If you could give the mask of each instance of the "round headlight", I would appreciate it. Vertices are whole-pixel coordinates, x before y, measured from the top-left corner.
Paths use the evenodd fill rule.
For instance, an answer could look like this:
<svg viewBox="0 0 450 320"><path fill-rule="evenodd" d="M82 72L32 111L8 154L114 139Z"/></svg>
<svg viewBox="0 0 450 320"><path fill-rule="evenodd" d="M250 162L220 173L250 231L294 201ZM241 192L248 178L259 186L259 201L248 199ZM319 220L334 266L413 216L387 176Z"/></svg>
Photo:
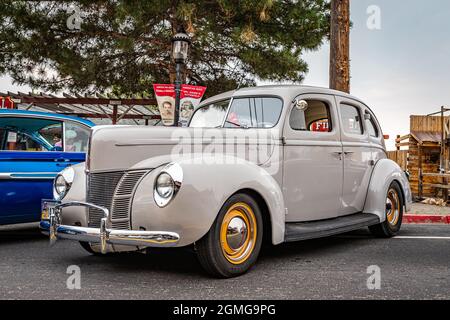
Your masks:
<svg viewBox="0 0 450 320"><path fill-rule="evenodd" d="M65 193L67 189L67 184L63 176L59 174L55 180L54 187L55 185L55 190L59 196L60 195L65 194Z"/></svg>
<svg viewBox="0 0 450 320"><path fill-rule="evenodd" d="M153 191L155 203L162 208L168 205L176 196L182 184L183 178L183 171L180 165L176 163L170 163L164 167L156 178L154 184L154 189Z"/></svg>
<svg viewBox="0 0 450 320"><path fill-rule="evenodd" d="M157 177L156 182L156 190L159 196L165 199L166 199L170 198L173 194L174 190L174 182L171 176L167 173L163 172Z"/></svg>
<svg viewBox="0 0 450 320"><path fill-rule="evenodd" d="M59 173L54 181L53 192L53 193L55 200L62 200L65 196L69 190L73 182L75 173L74 169L72 167L68 167Z"/></svg>

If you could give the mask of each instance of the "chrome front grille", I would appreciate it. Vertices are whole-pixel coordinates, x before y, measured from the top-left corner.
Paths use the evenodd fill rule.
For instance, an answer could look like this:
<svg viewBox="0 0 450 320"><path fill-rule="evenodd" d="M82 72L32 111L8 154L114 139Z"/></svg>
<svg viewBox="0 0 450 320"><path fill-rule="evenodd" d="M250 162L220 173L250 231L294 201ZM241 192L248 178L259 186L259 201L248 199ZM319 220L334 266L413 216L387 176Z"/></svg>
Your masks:
<svg viewBox="0 0 450 320"><path fill-rule="evenodd" d="M88 193L87 200L91 203L107 208L110 212L110 221L112 229L123 229L127 230L131 229L130 212L132 199L136 188L139 182L149 171L143 170L138 171L120 172L95 173L89 174ZM89 208L89 227L100 228L100 220L103 216L102 212L98 210Z"/></svg>

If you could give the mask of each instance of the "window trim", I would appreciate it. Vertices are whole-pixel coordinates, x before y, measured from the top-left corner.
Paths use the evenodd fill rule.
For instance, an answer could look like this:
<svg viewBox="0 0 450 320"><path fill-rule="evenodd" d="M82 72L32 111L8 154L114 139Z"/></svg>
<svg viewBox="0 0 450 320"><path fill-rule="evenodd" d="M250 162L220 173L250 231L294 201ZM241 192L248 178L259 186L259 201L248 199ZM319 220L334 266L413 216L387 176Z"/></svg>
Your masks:
<svg viewBox="0 0 450 320"><path fill-rule="evenodd" d="M296 129L292 127L290 119L295 106L292 107L290 111L288 116L289 116L288 120L290 129L296 131L305 132L309 132L315 134L319 133L322 134L329 134L333 132L334 130L334 126L332 117L331 110L330 102L323 99L307 98L305 98L306 101L311 100L319 101L323 103L325 105L327 113L327 118L324 118L318 119L306 125L306 129ZM317 131L312 131L308 129L310 125L314 122L321 120L325 120L323 119L328 119L329 121L329 129L327 132Z"/></svg>

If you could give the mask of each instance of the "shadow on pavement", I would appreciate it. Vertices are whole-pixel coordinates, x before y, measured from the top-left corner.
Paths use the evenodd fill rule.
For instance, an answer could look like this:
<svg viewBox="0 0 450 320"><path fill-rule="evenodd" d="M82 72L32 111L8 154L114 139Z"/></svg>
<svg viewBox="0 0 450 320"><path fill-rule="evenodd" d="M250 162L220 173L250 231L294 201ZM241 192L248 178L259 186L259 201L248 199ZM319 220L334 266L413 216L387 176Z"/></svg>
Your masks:
<svg viewBox="0 0 450 320"><path fill-rule="evenodd" d="M0 247L2 244L9 243L18 242L40 240L45 240L47 236L45 236L40 232L38 223L33 223L29 224L24 224L14 225L0 226Z"/></svg>

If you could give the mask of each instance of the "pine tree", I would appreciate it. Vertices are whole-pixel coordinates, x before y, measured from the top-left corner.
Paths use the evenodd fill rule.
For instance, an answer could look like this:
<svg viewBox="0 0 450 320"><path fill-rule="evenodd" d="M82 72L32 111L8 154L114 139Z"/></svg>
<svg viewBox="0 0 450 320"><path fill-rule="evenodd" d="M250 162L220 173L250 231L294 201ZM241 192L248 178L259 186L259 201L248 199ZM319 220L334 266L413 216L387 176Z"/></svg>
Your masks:
<svg viewBox="0 0 450 320"><path fill-rule="evenodd" d="M329 3L325 0L304 0L300 1L276 0L197 0L123 1L119 0L85 1L5 1L0 2L0 74L10 74L18 84L23 84L53 92L64 89L73 92L89 92L107 90L122 94L149 92L153 83L166 83L173 78L174 66L171 56L171 38L182 25L193 39L186 71L186 81L193 84L206 85L210 95L240 86L253 85L257 79L283 82L288 81L301 82L309 68L301 57L305 50L317 50L329 33Z"/></svg>

